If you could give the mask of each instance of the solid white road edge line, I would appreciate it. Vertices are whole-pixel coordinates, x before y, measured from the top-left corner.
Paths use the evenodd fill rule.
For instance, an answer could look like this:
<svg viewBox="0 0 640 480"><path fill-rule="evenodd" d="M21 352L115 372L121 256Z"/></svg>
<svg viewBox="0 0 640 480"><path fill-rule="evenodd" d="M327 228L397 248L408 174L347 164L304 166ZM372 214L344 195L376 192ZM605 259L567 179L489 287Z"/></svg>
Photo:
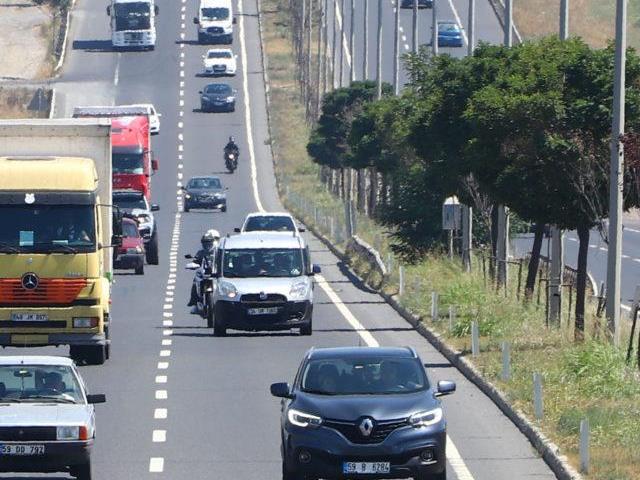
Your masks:
<svg viewBox="0 0 640 480"><path fill-rule="evenodd" d="M448 2L453 13L456 21L461 30L462 35L466 46L467 44L468 46L468 38L463 26L461 20L457 11L453 3L453 0L448 0Z"/></svg>
<svg viewBox="0 0 640 480"><path fill-rule="evenodd" d="M243 1L238 0L238 9L240 13L239 31L239 37L241 48L241 52L243 79L243 97L245 109L245 119L251 170L251 180L257 209L260 213L265 211L261 202L257 182L257 170L254 147L251 118L250 98L248 84L248 75L246 43L245 40Z"/></svg>
<svg viewBox="0 0 640 480"><path fill-rule="evenodd" d="M240 38L243 69L243 82L248 141L250 152L252 173L251 178L255 202L259 211L264 212L260 198L256 172L255 157L253 150L253 140L251 126L250 107L250 98L248 94L247 65L247 59L245 42L244 37L244 16L240 15ZM360 336L368 346L379 346L378 341L374 337L357 319L345 305L341 299L321 275L316 275L317 282L346 320ZM474 480L474 479L451 438L447 435L447 459L459 480ZM242 0L239 0L239 11L242 11Z"/></svg>

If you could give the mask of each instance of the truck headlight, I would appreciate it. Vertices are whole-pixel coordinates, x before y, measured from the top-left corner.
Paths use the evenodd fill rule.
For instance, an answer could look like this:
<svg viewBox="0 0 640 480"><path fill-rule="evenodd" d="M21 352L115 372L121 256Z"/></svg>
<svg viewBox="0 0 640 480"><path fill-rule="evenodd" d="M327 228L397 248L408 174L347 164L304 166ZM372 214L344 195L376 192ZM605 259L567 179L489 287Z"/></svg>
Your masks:
<svg viewBox="0 0 640 480"><path fill-rule="evenodd" d="M232 283L226 282L220 282L219 285L219 290L221 295L228 298L232 299L237 297L238 293L237 289L236 288Z"/></svg>
<svg viewBox="0 0 640 480"><path fill-rule="evenodd" d="M99 322L99 317L72 317L73 324L73 328L94 328L98 326Z"/></svg>
<svg viewBox="0 0 640 480"><path fill-rule="evenodd" d="M309 285L306 281L302 281L296 283L292 285L289 295L290 299L294 300L298 299L302 299L306 297L308 293Z"/></svg>
<svg viewBox="0 0 640 480"><path fill-rule="evenodd" d="M436 409L428 411L419 412L413 415L409 418L409 422L412 426L416 427L427 426L433 425L438 423L442 420L443 412L441 408L436 408Z"/></svg>
<svg viewBox="0 0 640 480"><path fill-rule="evenodd" d="M319 427L322 423L322 418L318 416L313 415L294 409L289 409L287 413L287 417L289 422L293 425L304 428L309 427Z"/></svg>

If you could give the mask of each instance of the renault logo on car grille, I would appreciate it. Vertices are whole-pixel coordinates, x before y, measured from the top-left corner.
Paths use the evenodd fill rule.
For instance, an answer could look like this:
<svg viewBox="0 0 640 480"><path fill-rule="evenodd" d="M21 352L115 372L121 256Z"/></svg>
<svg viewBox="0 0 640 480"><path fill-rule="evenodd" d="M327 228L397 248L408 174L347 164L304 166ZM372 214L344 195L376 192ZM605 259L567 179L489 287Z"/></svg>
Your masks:
<svg viewBox="0 0 640 480"><path fill-rule="evenodd" d="M268 297L266 293L264 292L260 292L259 295L260 300L267 300Z"/></svg>
<svg viewBox="0 0 640 480"><path fill-rule="evenodd" d="M374 427L374 423L372 419L367 417L362 420L359 426L359 429L361 433L364 437L368 437L370 436L372 432Z"/></svg>
<svg viewBox="0 0 640 480"><path fill-rule="evenodd" d="M39 277L34 273L30 272L26 273L22 276L21 282L24 289L29 290L34 290L38 287L39 281Z"/></svg>

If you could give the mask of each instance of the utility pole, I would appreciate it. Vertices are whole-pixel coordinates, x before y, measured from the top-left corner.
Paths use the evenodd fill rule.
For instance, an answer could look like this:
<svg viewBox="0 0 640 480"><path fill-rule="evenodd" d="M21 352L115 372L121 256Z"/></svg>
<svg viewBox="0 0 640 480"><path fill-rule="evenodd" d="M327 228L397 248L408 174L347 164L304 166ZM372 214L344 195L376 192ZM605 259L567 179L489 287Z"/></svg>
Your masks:
<svg viewBox="0 0 640 480"><path fill-rule="evenodd" d="M512 47L513 45L513 0L505 0L505 15L504 38L504 45L507 47Z"/></svg>
<svg viewBox="0 0 640 480"><path fill-rule="evenodd" d="M418 39L418 0L413 0L412 19L412 51L414 54L418 52L418 46L419 48ZM400 0L396 0L396 7L399 12L400 6Z"/></svg>
<svg viewBox="0 0 640 480"><path fill-rule="evenodd" d="M475 0L469 0L468 25L468 56L472 56L474 52L475 48L475 27L476 15Z"/></svg>
<svg viewBox="0 0 640 480"><path fill-rule="evenodd" d="M438 37L437 14L437 8L438 0L433 0L432 9L432 53L434 57L438 55Z"/></svg>
<svg viewBox="0 0 640 480"><path fill-rule="evenodd" d="M300 23L300 48L299 63L301 83L301 95L306 107L307 91L308 85L306 73L306 64L305 33L306 17L307 7L307 0L302 0L302 7Z"/></svg>
<svg viewBox="0 0 640 480"><path fill-rule="evenodd" d="M323 72L322 68L323 62L323 45L324 23L324 17L323 0L319 0L318 9L319 13L317 39L317 70L316 83L317 87L316 92L314 115L316 120L319 117L323 85Z"/></svg>
<svg viewBox="0 0 640 480"><path fill-rule="evenodd" d="M369 2L364 0L364 9L363 16L364 20L364 25L363 42L364 42L362 67L363 71L362 76L362 80L365 81L369 78L368 75L368 57L369 53L368 36L368 19L368 6Z"/></svg>
<svg viewBox="0 0 640 480"><path fill-rule="evenodd" d="M324 37L322 50L323 49L322 57L323 59L323 68L322 91L323 95L327 93L328 75L328 56L327 58L328 50L328 23L327 19L328 11L328 0L324 0L322 15L323 37Z"/></svg>
<svg viewBox="0 0 640 480"><path fill-rule="evenodd" d="M396 0L395 14L394 37L394 62L393 81L394 91L395 95L399 95L399 91L400 89L399 85L400 49L400 33L399 29L400 25L400 0Z"/></svg>
<svg viewBox="0 0 640 480"><path fill-rule="evenodd" d="M556 226L551 226L551 263L549 283L549 323L559 327L561 322L562 306L562 290L564 267L564 254L563 250L564 232ZM560 26L559 35L561 40L567 40L569 33L568 14L569 0L561 0L560 13Z"/></svg>
<svg viewBox="0 0 640 480"><path fill-rule="evenodd" d="M615 51L613 113L611 147L610 179L609 218L609 235L607 281L607 294L606 311L609 331L615 345L619 345L620 335L620 297L622 233L622 202L624 163L624 148L620 138L624 134L625 116L625 100L626 36L627 0L617 0L616 11L616 42Z"/></svg>
<svg viewBox="0 0 640 480"><path fill-rule="evenodd" d="M337 80L336 55L337 53L336 49L337 47L337 11L336 13L337 5L337 0L332 0L333 6L333 15L332 50L332 90L336 89Z"/></svg>
<svg viewBox="0 0 640 480"><path fill-rule="evenodd" d="M565 40L569 37L569 0L561 0L560 11L560 39Z"/></svg>
<svg viewBox="0 0 640 480"><path fill-rule="evenodd" d="M377 58L376 71L377 93L377 98L381 100L382 94L382 24L383 0L378 0L378 16L377 20L378 24L377 29Z"/></svg>
<svg viewBox="0 0 640 480"><path fill-rule="evenodd" d="M305 98L306 111L308 122L311 118L312 114L312 106L313 84L311 77L312 77L312 61L311 48L312 42L313 20L313 10L314 0L309 0L307 19L307 34L306 57L306 72L307 94Z"/></svg>
<svg viewBox="0 0 640 480"><path fill-rule="evenodd" d="M350 33L349 52L351 57L350 66L350 82L354 82L356 80L355 75L355 52L354 48L355 38L355 0L350 0Z"/></svg>
<svg viewBox="0 0 640 480"><path fill-rule="evenodd" d="M472 266L472 251L473 245L472 241L473 221L473 211L472 207L463 204L462 209L462 255L463 265L466 272L471 272Z"/></svg>
<svg viewBox="0 0 640 480"><path fill-rule="evenodd" d="M339 77L339 87L342 88L344 84L343 83L343 77L344 55L344 32L345 28L344 21L344 4L345 0L340 0L340 8L339 12L341 21L340 22L340 37L339 41L340 49L340 54Z"/></svg>

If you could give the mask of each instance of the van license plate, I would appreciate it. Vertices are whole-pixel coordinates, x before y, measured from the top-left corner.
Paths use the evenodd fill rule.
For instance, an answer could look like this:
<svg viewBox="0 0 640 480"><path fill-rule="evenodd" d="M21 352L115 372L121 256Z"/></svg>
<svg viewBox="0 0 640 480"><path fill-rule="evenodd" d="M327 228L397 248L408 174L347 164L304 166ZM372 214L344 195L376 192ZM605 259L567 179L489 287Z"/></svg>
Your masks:
<svg viewBox="0 0 640 480"><path fill-rule="evenodd" d="M277 314L278 312L278 308L276 307L266 307L262 308L252 308L248 309L248 314L251 315L262 315Z"/></svg>
<svg viewBox="0 0 640 480"><path fill-rule="evenodd" d="M28 444L22 445L18 444L14 444L8 445L4 444L0 446L0 456L4 455L21 456L26 456L45 455L45 445L35 444Z"/></svg>
<svg viewBox="0 0 640 480"><path fill-rule="evenodd" d="M343 474L385 474L390 473L390 462L343 462Z"/></svg>
<svg viewBox="0 0 640 480"><path fill-rule="evenodd" d="M48 314L23 313L11 313L11 321L18 322L28 322L39 321L44 322L48 321Z"/></svg>

